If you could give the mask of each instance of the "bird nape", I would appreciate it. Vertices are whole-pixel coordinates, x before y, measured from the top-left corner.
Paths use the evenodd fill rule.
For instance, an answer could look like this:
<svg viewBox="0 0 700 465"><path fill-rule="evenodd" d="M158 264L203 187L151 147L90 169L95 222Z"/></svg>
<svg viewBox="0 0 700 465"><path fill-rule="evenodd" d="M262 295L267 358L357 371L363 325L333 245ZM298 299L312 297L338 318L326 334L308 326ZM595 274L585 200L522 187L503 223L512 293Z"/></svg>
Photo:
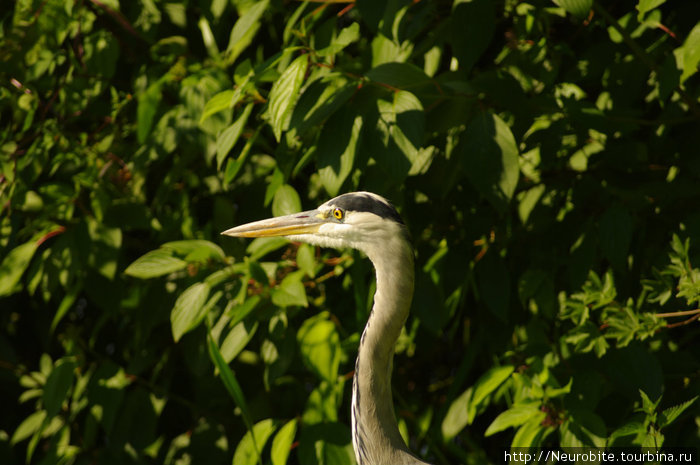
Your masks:
<svg viewBox="0 0 700 465"><path fill-rule="evenodd" d="M323 204L314 210L252 222L225 231L221 234L238 237L261 237L284 236L291 240L325 247L358 249L366 254L375 267L376 287L373 307L361 337L353 381L351 414L352 426L352 441L358 465L429 465L411 453L399 433L392 401L391 372L395 344L408 315L413 293L414 279L413 252L404 223L394 207L384 197L368 192L356 192L341 195Z"/></svg>

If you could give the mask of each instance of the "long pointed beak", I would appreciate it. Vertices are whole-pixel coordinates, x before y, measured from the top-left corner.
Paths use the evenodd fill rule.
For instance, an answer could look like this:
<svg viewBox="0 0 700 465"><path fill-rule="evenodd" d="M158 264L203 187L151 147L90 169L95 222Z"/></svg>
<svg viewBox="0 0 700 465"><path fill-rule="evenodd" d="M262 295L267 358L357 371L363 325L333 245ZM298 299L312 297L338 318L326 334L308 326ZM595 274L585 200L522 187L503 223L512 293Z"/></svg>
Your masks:
<svg viewBox="0 0 700 465"><path fill-rule="evenodd" d="M327 217L317 210L311 210L309 211L262 220L238 226L227 230L220 234L238 237L263 237L286 236L316 233L321 225L327 222Z"/></svg>

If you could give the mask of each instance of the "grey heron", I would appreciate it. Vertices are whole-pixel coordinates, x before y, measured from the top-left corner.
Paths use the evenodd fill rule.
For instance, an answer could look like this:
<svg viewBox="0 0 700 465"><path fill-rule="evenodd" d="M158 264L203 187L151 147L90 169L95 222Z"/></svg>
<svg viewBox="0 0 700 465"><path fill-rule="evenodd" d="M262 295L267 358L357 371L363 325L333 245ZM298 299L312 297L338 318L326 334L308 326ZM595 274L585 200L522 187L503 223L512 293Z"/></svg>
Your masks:
<svg viewBox="0 0 700 465"><path fill-rule="evenodd" d="M405 225L393 205L383 197L369 192L345 193L328 201L314 210L257 221L229 229L221 234L239 237L261 237L284 236L293 241L303 242L324 247L357 249L366 254L374 265L376 277L376 289L373 306L361 336L353 380L351 415L352 442L358 465L429 465L411 453L399 433L392 400L391 381L392 362L395 344L408 315L414 289L414 256Z"/></svg>

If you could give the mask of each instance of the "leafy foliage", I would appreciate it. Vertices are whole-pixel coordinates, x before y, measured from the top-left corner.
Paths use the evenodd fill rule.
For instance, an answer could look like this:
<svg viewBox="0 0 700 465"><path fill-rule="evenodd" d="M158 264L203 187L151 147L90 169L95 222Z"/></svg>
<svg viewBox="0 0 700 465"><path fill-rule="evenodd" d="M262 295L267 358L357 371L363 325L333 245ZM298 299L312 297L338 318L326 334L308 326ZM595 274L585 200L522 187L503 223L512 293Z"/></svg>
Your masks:
<svg viewBox="0 0 700 465"><path fill-rule="evenodd" d="M698 322L700 297L699 131L700 111L700 3L656 0L614 4L589 0L356 1L323 3L233 0L151 2L22 0L0 9L0 319L0 390L5 405L0 421L0 455L5 463L148 463L353 464L348 403L354 356L374 292L372 267L358 252L322 250L277 239L236 240L218 232L248 221L310 208L345 190L371 190L392 199L404 217L416 249L416 291L412 313L398 343L393 382L400 430L413 450L435 463L497 462L503 446L700 446Z"/></svg>

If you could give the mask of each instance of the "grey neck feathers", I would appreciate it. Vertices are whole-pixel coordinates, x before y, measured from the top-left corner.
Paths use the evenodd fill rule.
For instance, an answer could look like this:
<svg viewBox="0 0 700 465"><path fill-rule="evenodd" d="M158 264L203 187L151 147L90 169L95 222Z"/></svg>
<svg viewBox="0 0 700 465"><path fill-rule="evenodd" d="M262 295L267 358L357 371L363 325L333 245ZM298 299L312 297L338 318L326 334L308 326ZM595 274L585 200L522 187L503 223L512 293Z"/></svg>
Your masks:
<svg viewBox="0 0 700 465"><path fill-rule="evenodd" d="M413 293L414 279L413 251L403 237L397 237L375 250L366 251L376 270L376 290L373 307L362 335L353 382L352 411L352 434L356 457L359 465L393 465L426 464L415 457L409 450L399 433L393 405L391 387L391 376L394 347L408 315Z"/></svg>

